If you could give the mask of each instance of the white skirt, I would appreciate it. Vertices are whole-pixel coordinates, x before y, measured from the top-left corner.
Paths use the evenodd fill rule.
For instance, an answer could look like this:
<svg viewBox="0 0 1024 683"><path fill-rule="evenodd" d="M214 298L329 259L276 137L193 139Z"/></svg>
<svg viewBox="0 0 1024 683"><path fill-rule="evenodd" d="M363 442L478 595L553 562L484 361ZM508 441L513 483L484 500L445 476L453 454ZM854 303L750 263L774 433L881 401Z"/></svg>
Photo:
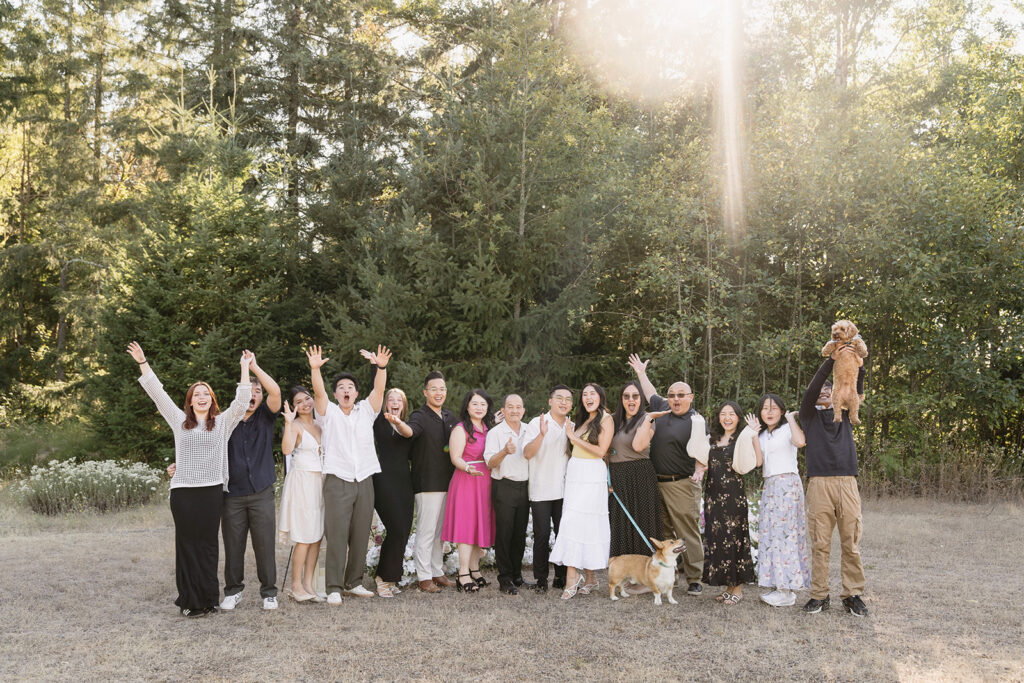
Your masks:
<svg viewBox="0 0 1024 683"><path fill-rule="evenodd" d="M324 515L323 478L321 473L297 469L293 468L286 476L282 493L278 525L278 530L283 543L315 543L321 540L324 534Z"/></svg>
<svg viewBox="0 0 1024 683"><path fill-rule="evenodd" d="M603 460L574 457L569 460L566 472L562 516L558 532L550 558L552 563L583 569L595 570L608 568L610 544L607 468Z"/></svg>

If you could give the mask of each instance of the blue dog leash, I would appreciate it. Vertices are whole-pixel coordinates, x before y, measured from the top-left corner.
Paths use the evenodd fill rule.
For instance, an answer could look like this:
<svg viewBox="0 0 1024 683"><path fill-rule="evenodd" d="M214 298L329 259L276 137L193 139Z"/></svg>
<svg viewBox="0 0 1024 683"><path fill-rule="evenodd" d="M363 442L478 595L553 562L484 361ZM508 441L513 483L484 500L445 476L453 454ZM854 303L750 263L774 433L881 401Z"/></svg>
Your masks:
<svg viewBox="0 0 1024 683"><path fill-rule="evenodd" d="M654 549L641 529L617 494L612 486L610 476L610 469L607 474L608 482L608 487L612 490L612 494L627 517L651 552L654 553Z"/></svg>

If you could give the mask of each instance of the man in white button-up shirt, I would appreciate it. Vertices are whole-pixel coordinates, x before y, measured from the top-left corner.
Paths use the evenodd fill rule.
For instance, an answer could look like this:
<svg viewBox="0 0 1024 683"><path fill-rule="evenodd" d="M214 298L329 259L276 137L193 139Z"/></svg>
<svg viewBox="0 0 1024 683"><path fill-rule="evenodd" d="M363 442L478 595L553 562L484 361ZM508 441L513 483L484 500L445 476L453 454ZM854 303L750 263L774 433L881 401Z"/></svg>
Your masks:
<svg viewBox="0 0 1024 683"><path fill-rule="evenodd" d="M502 411L504 420L493 427L487 434L484 453L484 458L491 471L492 482L491 497L495 515L495 556L498 572L499 590L512 596L518 594L518 587L523 585L522 564L529 513L529 498L528 494L529 466L522 453L522 438L525 433L521 420L525 410L522 398L516 394L509 394L504 401Z"/></svg>
<svg viewBox="0 0 1024 683"><path fill-rule="evenodd" d="M529 464L529 495L534 531L534 575L537 582L533 587L541 591L547 591L548 564L550 535L553 528L557 536L562 514L562 503L565 475L568 459L565 428L572 405L572 392L566 385L555 385L549 395L549 412L534 419L525 427L523 439L523 453ZM557 589L565 587L567 567L555 564L553 587Z"/></svg>
<svg viewBox="0 0 1024 683"><path fill-rule="evenodd" d="M374 444L373 424L382 407L386 380L386 368L392 353L385 347L379 345L376 353L360 349L360 354L376 367L373 388L368 398L357 403L358 389L356 378L348 373L341 373L331 382L336 404L329 401L320 368L329 360L322 357L320 347L311 347L307 353L311 369L316 424L321 427L325 477L324 486L326 556L325 579L329 605L341 605L342 594L360 597L372 597L373 593L362 585L374 503L372 475L381 471Z"/></svg>

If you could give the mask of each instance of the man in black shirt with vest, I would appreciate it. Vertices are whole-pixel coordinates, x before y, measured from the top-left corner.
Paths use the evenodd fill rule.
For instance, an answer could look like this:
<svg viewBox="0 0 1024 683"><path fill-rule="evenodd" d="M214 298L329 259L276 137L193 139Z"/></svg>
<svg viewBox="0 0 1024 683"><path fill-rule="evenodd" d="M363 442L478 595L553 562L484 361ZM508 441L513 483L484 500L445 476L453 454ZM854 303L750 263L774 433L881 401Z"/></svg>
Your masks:
<svg viewBox="0 0 1024 683"><path fill-rule="evenodd" d="M423 592L436 593L455 584L444 574L441 533L448 487L454 470L449 454L449 436L458 419L451 411L443 408L447 392L444 376L435 370L425 377L423 393L426 403L410 415L408 422L414 440L411 451L412 480L416 512L416 534L414 556L419 587Z"/></svg>
<svg viewBox="0 0 1024 683"><path fill-rule="evenodd" d="M635 353L629 357L629 365L635 371L642 390L651 410L657 412L657 416L652 415L637 431L655 429L650 444L650 459L656 473L661 501L662 526L666 533L684 541L685 547L682 557L683 573L687 583L687 594L701 595L704 552L699 528L701 483L706 467L709 447L705 420L692 407L693 393L689 385L683 382L675 382L668 388L667 399L658 395L645 370L650 361L642 361Z"/></svg>
<svg viewBox="0 0 1024 683"><path fill-rule="evenodd" d="M823 362L804 394L799 414L800 424L806 435L805 463L808 480L806 499L809 532L812 548L812 574L811 597L803 608L806 613L817 613L829 608L829 563L833 530L838 525L841 548L842 601L845 609L855 616L866 616L868 611L861 598L865 582L859 547L862 531L861 502L856 478L858 473L857 455L848 411L843 410L841 422L835 422L831 399L832 384L827 381L838 353L852 353L860 365L857 383L857 394L863 394L864 362L850 346L839 349Z"/></svg>

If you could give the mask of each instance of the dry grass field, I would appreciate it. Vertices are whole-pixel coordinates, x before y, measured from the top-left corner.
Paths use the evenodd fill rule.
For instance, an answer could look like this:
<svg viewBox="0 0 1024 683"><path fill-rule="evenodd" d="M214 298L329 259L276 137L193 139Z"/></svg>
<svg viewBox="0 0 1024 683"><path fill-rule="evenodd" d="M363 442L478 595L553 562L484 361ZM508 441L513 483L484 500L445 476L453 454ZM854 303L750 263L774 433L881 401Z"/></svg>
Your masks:
<svg viewBox="0 0 1024 683"><path fill-rule="evenodd" d="M342 679L607 680L1024 680L1024 508L1006 503L987 506L916 501L866 502L863 553L869 585L865 597L872 616L861 621L838 609L838 569L833 561L833 610L809 617L795 608L773 609L756 600L758 590L749 585L746 599L733 609L715 604L712 590L697 598L681 595L679 605L655 607L649 594L611 603L606 592L562 603L557 592L504 596L493 585L476 594L423 595L410 588L393 600L347 598L342 606L297 605L284 599L276 613L262 613L250 555L245 599L235 612L187 621L174 608L173 531L166 503L118 514L42 518L15 507L0 493L0 680L177 680L196 677L218 680ZM279 567L284 566L288 548L278 547Z"/></svg>

